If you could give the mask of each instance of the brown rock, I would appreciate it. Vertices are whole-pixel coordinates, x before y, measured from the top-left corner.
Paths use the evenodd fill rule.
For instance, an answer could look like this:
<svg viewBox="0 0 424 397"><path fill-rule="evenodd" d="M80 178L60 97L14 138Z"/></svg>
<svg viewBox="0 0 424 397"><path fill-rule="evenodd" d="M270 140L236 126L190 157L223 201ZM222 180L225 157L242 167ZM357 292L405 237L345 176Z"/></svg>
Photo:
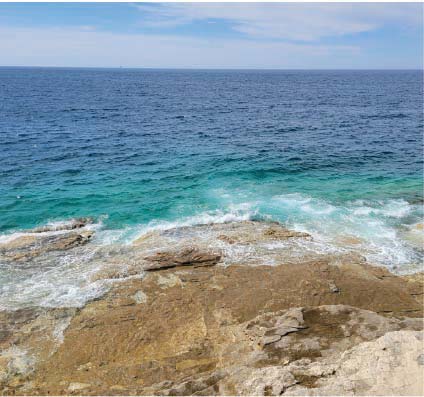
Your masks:
<svg viewBox="0 0 424 397"><path fill-rule="evenodd" d="M424 223L419 223L415 224L415 229L422 231L424 231Z"/></svg>
<svg viewBox="0 0 424 397"><path fill-rule="evenodd" d="M143 267L140 265L121 266L123 265L110 264L112 265L105 265L98 271L90 277L90 280L94 282L99 280L112 279L121 279L125 278L139 274L143 271Z"/></svg>
<svg viewBox="0 0 424 397"><path fill-rule="evenodd" d="M67 394L66 384L74 383L91 384L82 393L96 395L121 394L250 394L257 388L264 393L268 384L260 379L286 379L283 383L274 383L269 390L280 391L295 384L312 386L316 380L308 371L282 374L282 369L299 359L314 362L332 354L340 356L341 352L363 341L372 340L389 331L404 329L422 329L422 321L405 320L404 316L422 316L422 307L409 292L410 283L379 268L353 263L337 266L324 261L292 265L248 267L244 266L206 267L182 266L176 269L164 269L159 273L148 273L144 279L134 279L118 284L104 297L90 303L76 314L66 329L62 343L40 355L34 372L28 375L32 386L23 394ZM37 346L36 334L26 333L26 346ZM179 280L164 287L158 278L174 277ZM337 294L332 293L327 285L330 279L341 289ZM32 316L23 315L31 324L35 324ZM14 337L15 342L23 335L18 332ZM121 392L115 385L126 385ZM14 394L19 393L20 388L14 388ZM139 297L144 303L136 304ZM33 329L27 324L24 330ZM363 309L345 306L354 305Z"/></svg>
<svg viewBox="0 0 424 397"><path fill-rule="evenodd" d="M270 229L265 230L264 234L266 237L270 237L276 239L302 238L311 238L311 235L305 232L299 232L292 230L287 229L279 225L274 225L269 228Z"/></svg>
<svg viewBox="0 0 424 397"><path fill-rule="evenodd" d="M14 239L9 242L0 244L0 255L8 260L23 260L32 258L47 252L53 251L66 250L85 244L90 241L95 232L87 231L76 232L75 231L62 233L45 235L39 234L24 235Z"/></svg>
<svg viewBox="0 0 424 397"><path fill-rule="evenodd" d="M144 270L153 271L176 267L179 266L192 266L197 267L212 266L218 263L222 256L218 255L199 251L195 249L187 249L180 252L173 253L171 252L160 253L144 258L150 263L144 267Z"/></svg>
<svg viewBox="0 0 424 397"><path fill-rule="evenodd" d="M92 237L94 233L91 231L83 231L85 232L75 233L73 232L63 236L52 238L47 241L48 246L47 250L65 250L81 245L86 244Z"/></svg>
<svg viewBox="0 0 424 397"><path fill-rule="evenodd" d="M233 238L226 235L220 235L216 238L218 239L225 242L229 244L235 244L236 242L237 241Z"/></svg>
<svg viewBox="0 0 424 397"><path fill-rule="evenodd" d="M418 277L398 277L385 269L369 266L358 254L301 256L296 262L285 261L284 247L297 246L296 240L281 245L281 256L274 256L274 266L264 266L258 256L244 257L257 266L238 265L214 266L220 259L211 246L219 235L229 236L238 244L264 249L258 252L267 254L263 243L294 234L275 224L245 222L241 224L215 225L209 227L167 231L164 235L163 251L146 258L146 252L158 252L162 242L151 236L133 247L120 248L106 258L103 278L130 276L132 270L162 270L158 272L146 272L144 278L121 279L113 285L109 292L80 309L35 309L0 313L0 394L60 395L75 394L102 395L256 395L302 393L311 394L320 387L327 387L329 379L340 369L344 375L338 377L338 383L348 378L349 363L353 364L359 380L353 384L366 394L371 390L364 382L364 371L358 370L358 358L364 357L365 362L373 363L362 344L372 342L373 354L380 354L384 362L400 362L416 375L415 355L423 314L422 295L423 279ZM173 247L191 247L195 234L208 237L195 248L177 250ZM402 347L399 355L389 346L392 341ZM382 376L377 365L372 376ZM123 274L121 264L128 266ZM383 342L378 339L389 335Z"/></svg>

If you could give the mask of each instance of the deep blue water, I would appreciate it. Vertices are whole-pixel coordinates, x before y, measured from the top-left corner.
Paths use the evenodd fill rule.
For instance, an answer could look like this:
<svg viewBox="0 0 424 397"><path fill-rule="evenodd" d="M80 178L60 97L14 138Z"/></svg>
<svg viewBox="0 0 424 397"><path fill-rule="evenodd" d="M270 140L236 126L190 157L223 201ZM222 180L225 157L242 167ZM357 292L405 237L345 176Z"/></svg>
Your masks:
<svg viewBox="0 0 424 397"><path fill-rule="evenodd" d="M0 233L0 240L19 230L79 216L93 216L102 224L97 234L106 244L111 241L128 241L150 228L200 224L248 219L271 219L283 222L291 228L308 231L323 247L343 247L352 236L359 241L355 247L371 261L404 271L415 271L422 266L424 233L423 218L423 79L421 71L214 71L0 68ZM68 264L70 258L53 255L45 271L42 267L29 275L19 267L0 264L0 295L10 300L9 307L30 304L66 305L93 294L93 286L84 284L86 278L79 267L87 258L74 257L75 269Z"/></svg>
<svg viewBox="0 0 424 397"><path fill-rule="evenodd" d="M49 220L88 215L108 215L107 224L114 228L159 219L175 219L217 209L225 210L227 195L233 196L231 202L261 199L291 193L298 193L335 202L359 199L402 199L419 202L422 198L423 80L420 71L184 71L57 69L0 69L0 123L1 141L0 164L0 230L17 229L42 224Z"/></svg>

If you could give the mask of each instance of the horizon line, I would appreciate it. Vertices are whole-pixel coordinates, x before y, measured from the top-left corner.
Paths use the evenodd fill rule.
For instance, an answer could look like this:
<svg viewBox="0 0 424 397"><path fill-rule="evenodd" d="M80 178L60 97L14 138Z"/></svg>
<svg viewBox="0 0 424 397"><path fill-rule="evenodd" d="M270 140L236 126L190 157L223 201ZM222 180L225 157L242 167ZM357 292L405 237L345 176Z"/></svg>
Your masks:
<svg viewBox="0 0 424 397"><path fill-rule="evenodd" d="M44 69L95 69L140 70L169 70L192 71L200 70L221 71L296 71L420 71L424 72L423 67L419 68L339 68L251 68L237 67L231 68L225 67L181 67L150 67L136 66L132 67L120 66L58 66L18 65L0 65L0 69L5 69L9 68L14 69L27 69L31 68Z"/></svg>

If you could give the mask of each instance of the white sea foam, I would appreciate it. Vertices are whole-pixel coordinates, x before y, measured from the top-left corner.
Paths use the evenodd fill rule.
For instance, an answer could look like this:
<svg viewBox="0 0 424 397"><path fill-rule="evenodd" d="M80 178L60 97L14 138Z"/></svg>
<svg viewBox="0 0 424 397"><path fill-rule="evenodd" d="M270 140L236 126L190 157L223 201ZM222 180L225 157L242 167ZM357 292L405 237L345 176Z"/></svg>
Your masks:
<svg viewBox="0 0 424 397"><path fill-rule="evenodd" d="M343 250L344 247L355 249L373 263L386 266L401 271L403 266L409 266L414 263L419 267L422 257L417 251L417 247L411 245L402 232L402 228L407 227L411 213L416 221L422 218L422 208L410 204L404 200L371 201L359 200L338 205L322 200L299 194L278 195L262 201L232 203L229 199L231 195L225 192L221 192L228 209L201 213L197 215L172 222L166 221L157 221L135 228L135 232L129 234L128 243L150 231L161 231L181 227L242 221L254 219L261 219L274 220L282 222L292 229L309 233L314 236L314 241L320 244L319 249L328 251ZM355 243L349 246L349 238Z"/></svg>
<svg viewBox="0 0 424 397"><path fill-rule="evenodd" d="M407 216L411 211L412 207L407 201L403 200L391 200L387 202L378 201L377 204L380 207L370 206L368 205L362 200L353 202L353 214L361 216L376 215L380 215L385 217L400 218Z"/></svg>
<svg viewBox="0 0 424 397"><path fill-rule="evenodd" d="M415 217L419 219L420 213L420 208L412 205L404 200L393 200L372 202L358 201L336 206L316 199L300 197L298 201L291 196L287 200L285 196L278 198L281 202L290 204L290 208L284 210L291 210L291 214L287 214L288 221L294 229L311 233L317 241L322 241L330 245L336 243L341 236L351 236L362 242L355 248L366 256L370 262L398 269L415 262L419 266L420 258L415 249L403 237L401 231L406 222L411 221L405 218L416 212Z"/></svg>
<svg viewBox="0 0 424 397"><path fill-rule="evenodd" d="M401 273L422 270L423 248L422 244L424 231L413 225L422 222L422 207L410 204L403 200L371 201L360 200L339 204L299 194L278 195L263 200L247 201L245 196L238 202L236 197L224 192L222 209L202 212L192 216L171 221L157 220L144 225L128 226L119 230L109 230L103 227L102 220L85 226L86 229L96 229L95 238L87 245L71 251L51 253L37 260L36 267L14 266L10 264L0 264L0 309L10 309L34 305L53 307L61 306L80 307L90 300L102 295L116 280L92 280L91 276L97 273L105 264L104 259L109 256L113 258L120 249L146 233L156 232L162 234L154 243L150 250L175 248L182 233L173 233L174 229L185 228L183 234L186 242L199 242L206 247L215 247L224 254L224 264L233 263L255 264L266 257L262 264L278 264L278 252L287 249L295 257L314 253L329 254L355 251L367 258L369 262L389 267ZM280 221L291 229L311 233L313 241L299 240L295 245L283 241L253 245L245 244L229 244L219 240L213 228L202 228L190 231L190 226L205 225L221 225L226 223L247 221L254 219L260 219ZM34 233L16 232L0 236L0 243L8 242L15 238L30 234L53 234L69 232L62 228L69 221L55 222L48 224L48 231Z"/></svg>
<svg viewBox="0 0 424 397"><path fill-rule="evenodd" d="M23 231L14 231L3 234L0 235L0 244L6 244L18 238L28 236L41 236L39 237L59 235L69 233L70 230L65 227L70 226L75 222L74 218L69 220L57 221L48 222L44 227L47 230L41 231L37 231L37 229L30 229ZM97 231L101 229L103 225L103 218L99 218L98 222L92 223L88 223L84 226L78 229L80 231Z"/></svg>
<svg viewBox="0 0 424 397"><path fill-rule="evenodd" d="M133 233L130 233L130 237L126 243L130 243L144 234L154 231L163 231L177 228L204 225L221 224L225 223L246 221L254 219L258 214L258 210L252 210L253 204L251 203L241 203L240 205L232 206L226 211L217 210L217 211L204 212L197 215L174 221L154 221L150 222L146 225L136 227Z"/></svg>

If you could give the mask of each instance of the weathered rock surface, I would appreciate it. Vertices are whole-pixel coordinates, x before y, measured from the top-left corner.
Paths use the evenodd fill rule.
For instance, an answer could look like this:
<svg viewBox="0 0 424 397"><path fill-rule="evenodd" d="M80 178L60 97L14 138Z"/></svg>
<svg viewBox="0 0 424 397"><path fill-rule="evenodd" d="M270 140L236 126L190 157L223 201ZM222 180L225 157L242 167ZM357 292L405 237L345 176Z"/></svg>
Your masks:
<svg viewBox="0 0 424 397"><path fill-rule="evenodd" d="M403 395L420 396L424 395L424 367L420 359L423 353L423 341L424 333L416 331L398 331L396 332L389 332L374 341L366 342L345 351L342 355L331 362L327 359L322 362L313 363L299 370L314 379L313 389L303 386L296 386L288 390L285 395L376 395Z"/></svg>
<svg viewBox="0 0 424 397"><path fill-rule="evenodd" d="M74 308L54 309L30 308L10 312L4 311L0 312L0 385L6 383L13 387L22 387L27 377L31 375L35 369L38 362L49 357L53 353L63 340L63 334L76 312Z"/></svg>
<svg viewBox="0 0 424 397"><path fill-rule="evenodd" d="M278 223L272 222L264 222L246 221L228 224L220 224L214 225L210 228L224 233L217 235L217 239L230 244L234 244L236 243L243 244L278 241L286 241L292 239L304 239L311 240L312 236L308 233L291 230Z"/></svg>
<svg viewBox="0 0 424 397"><path fill-rule="evenodd" d="M89 242L94 234L92 230L77 229L82 225L86 225L80 222L76 222L65 226L57 230L46 232L43 228L31 230L29 233L24 233L6 242L0 243L0 259L11 261L18 261L27 260L51 251L61 251L66 250L83 245Z"/></svg>
<svg viewBox="0 0 424 397"><path fill-rule="evenodd" d="M264 233L265 236L274 238L275 239L282 239L295 238L293 237L300 238L311 238L311 235L305 232L299 232L283 228L281 225L276 224L270 227Z"/></svg>
<svg viewBox="0 0 424 397"><path fill-rule="evenodd" d="M83 218L78 218L72 219L66 222L55 223L31 229L27 232L32 233L39 233L55 231L71 230L78 229L82 228L93 223L94 222L93 218L85 217L81 217Z"/></svg>
<svg viewBox="0 0 424 397"><path fill-rule="evenodd" d="M97 280L118 279L108 293L79 309L28 308L12 312L0 312L0 394L37 395L307 395L422 394L422 381L423 275L399 277L382 268L369 266L359 255L298 255L304 244L295 245L297 240L310 241L310 236L287 231L279 225L246 222L241 224L214 225L209 228L165 231L162 235L165 249L157 250L159 233L149 233L132 246L111 248L104 257L104 266L92 276ZM240 245L248 246L247 265L232 261ZM10 252L34 246L32 240L9 246ZM260 259L263 252L270 252L274 266L265 265ZM61 238L85 231L77 228L60 232ZM294 246L292 259L274 264ZM207 237L196 245L198 235ZM62 240L57 246L73 245ZM211 237L218 244L211 247Z"/></svg>
<svg viewBox="0 0 424 397"><path fill-rule="evenodd" d="M348 394L361 390L365 393L379 391L362 386L360 367L355 369L358 380L352 377L348 386L337 377L333 390L329 378L353 367L355 355L368 350L351 350L394 331L413 332L422 328L422 306L410 292L411 283L382 269L362 264L346 263L333 264L329 261L291 266L231 267L177 267L149 273L144 279L133 279L115 286L107 295L76 312L71 320L67 315L60 328L57 323L59 312L35 316L30 313L21 313L22 325L4 339L2 361L8 370L2 375L2 394L87 394L91 395L144 394L181 395L315 393ZM402 351L395 359L390 349L384 354L390 354L390 367L396 363L416 369L408 360L412 360L412 354L402 352L415 351L416 346L409 337L403 340ZM337 294L330 292L328 279L334 280L341 290ZM11 359L15 348L20 348L21 360ZM64 335L60 340L52 336L58 327ZM31 357L29 362L22 361L22 357ZM44 340L41 351L37 346Z"/></svg>
<svg viewBox="0 0 424 397"><path fill-rule="evenodd" d="M180 252L159 252L152 256L146 257L145 259L148 263L143 269L147 271L153 271L181 266L192 266L197 267L208 266L212 266L218 263L221 257L220 255L206 252L202 252L194 248L190 249L186 249Z"/></svg>

